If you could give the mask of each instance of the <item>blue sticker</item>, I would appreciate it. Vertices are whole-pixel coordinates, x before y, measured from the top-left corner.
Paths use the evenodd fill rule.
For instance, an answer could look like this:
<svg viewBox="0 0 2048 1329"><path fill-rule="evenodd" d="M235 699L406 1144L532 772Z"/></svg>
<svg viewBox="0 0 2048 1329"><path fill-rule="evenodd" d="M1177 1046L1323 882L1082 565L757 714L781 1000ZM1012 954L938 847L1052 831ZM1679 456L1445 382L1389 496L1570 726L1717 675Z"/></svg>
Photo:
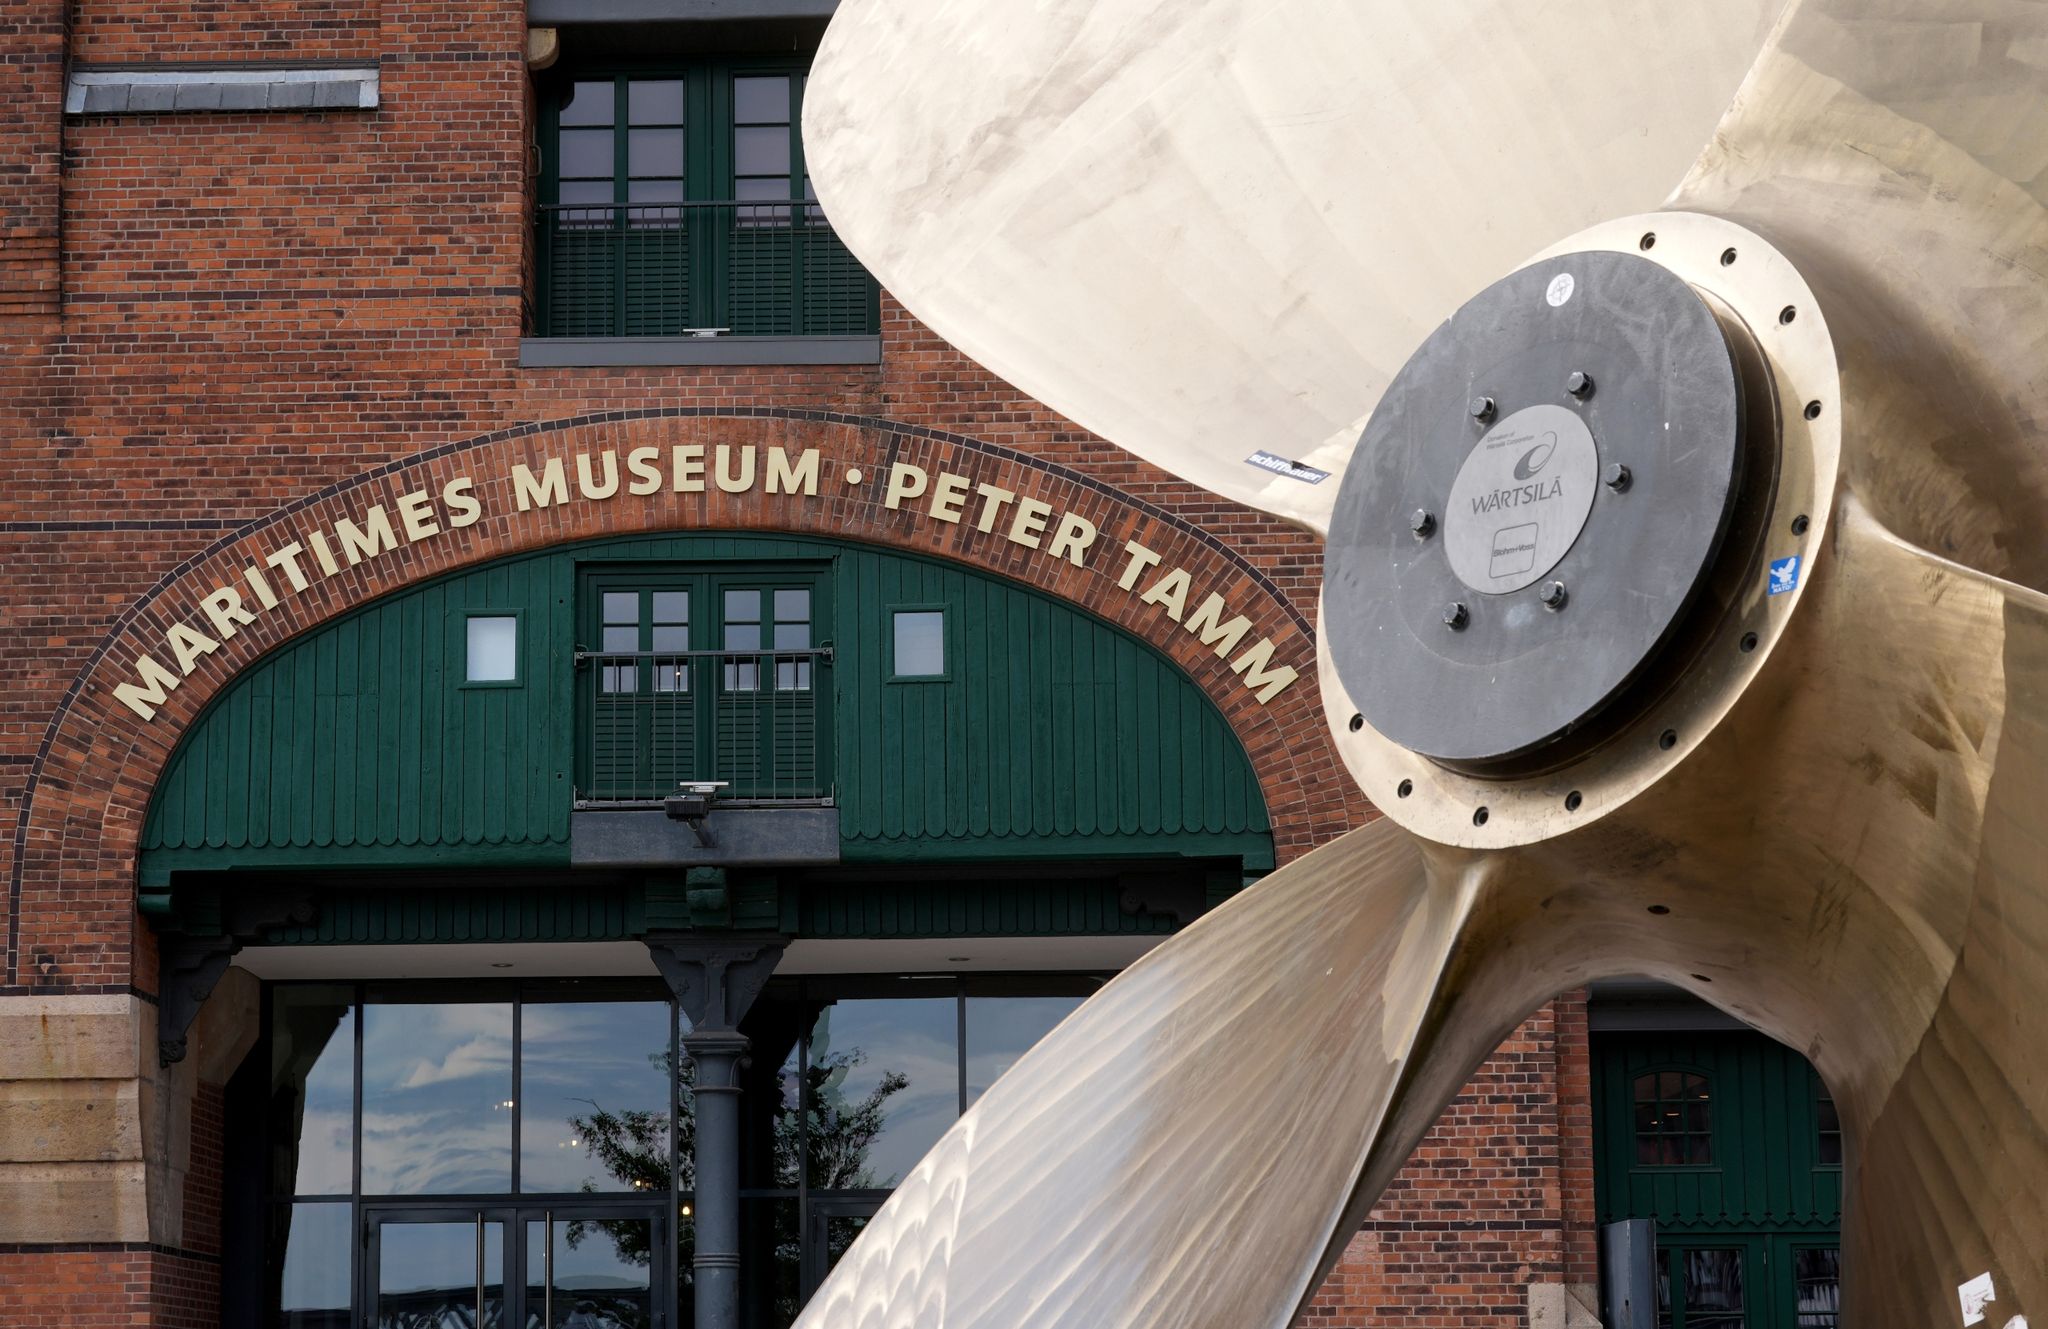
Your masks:
<svg viewBox="0 0 2048 1329"><path fill-rule="evenodd" d="M1775 595L1794 590L1798 584L1801 560L1797 554L1770 562L1769 568L1769 579L1768 594Z"/></svg>

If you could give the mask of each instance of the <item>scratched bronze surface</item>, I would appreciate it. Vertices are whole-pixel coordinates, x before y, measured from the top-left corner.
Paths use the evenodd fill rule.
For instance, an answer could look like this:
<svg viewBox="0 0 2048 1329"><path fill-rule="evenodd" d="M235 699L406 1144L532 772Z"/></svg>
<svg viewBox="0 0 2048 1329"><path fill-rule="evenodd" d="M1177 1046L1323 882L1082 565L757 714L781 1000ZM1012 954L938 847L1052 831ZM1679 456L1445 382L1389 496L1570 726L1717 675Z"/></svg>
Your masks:
<svg viewBox="0 0 2048 1329"><path fill-rule="evenodd" d="M1277 1329L1289 1321L1440 1110L1501 1037L1553 993L1601 976L1641 973L1681 985L1810 1056L1842 1107L1848 1139L1843 1323L1880 1328L1960 1323L1956 1285L1992 1273L1992 1326L2048 1308L2048 525L2048 7L2019 0L1804 0L1787 7L1586 5L1577 57L1559 66L1550 34L1517 34L1529 7L1318 0L1282 4L845 0L813 76L806 120L820 192L843 236L911 310L1052 405L1198 484L1326 530L1328 503L1240 465L1245 439L1340 470L1343 432L1431 325L1507 269L1538 254L1633 246L1693 281L1748 362L1752 444L1776 469L1691 629L1610 741L1538 776L1486 782L1443 770L1357 730L1334 670L1319 672L1346 763L1389 816L1295 862L1157 949L1078 1011L961 1119L855 1244L798 1323L823 1328ZM1796 592L1769 595L1765 567L1790 552L1801 558ZM1523 176L1547 168L1569 179L1514 210ZM1595 158L1638 124L1647 143L1604 167ZM1646 181L1685 133L1692 167ZM1175 57L1159 68L1128 53L1147 40ZM1669 107L1644 93L1644 69L1671 84ZM1534 160L1505 152L1541 127Z"/></svg>

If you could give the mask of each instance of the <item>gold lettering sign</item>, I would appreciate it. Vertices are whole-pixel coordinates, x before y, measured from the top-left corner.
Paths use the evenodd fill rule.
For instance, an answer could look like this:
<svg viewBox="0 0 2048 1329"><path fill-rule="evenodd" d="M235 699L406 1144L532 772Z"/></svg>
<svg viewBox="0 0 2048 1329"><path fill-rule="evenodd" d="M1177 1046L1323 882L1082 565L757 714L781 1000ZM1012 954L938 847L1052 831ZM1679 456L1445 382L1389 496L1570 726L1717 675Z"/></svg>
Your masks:
<svg viewBox="0 0 2048 1329"><path fill-rule="evenodd" d="M1163 564L1162 555L1133 540L1106 540L1095 521L1009 489L897 461L883 479L883 505L957 526L968 520L975 530L1083 569L1100 560L1117 568L1117 587L1168 618L1223 660L1262 705L1297 680L1295 668L1274 664L1275 644L1265 635L1245 646L1254 626L1217 592L1196 585L1189 570ZM342 570L477 524L484 512L473 478L459 475L435 490L416 490L279 545L243 571L241 581L217 587L198 604L196 622L172 624L157 651L137 657L129 680L115 686L115 698L144 720L151 720L186 676L257 617ZM748 493L815 498L821 488L822 461L815 447L795 454L780 446L682 444L670 448L636 447L622 456L610 449L511 466L510 489L518 513L580 502L612 502L621 494L642 498L662 491ZM850 467L841 477L848 486L862 483L863 473Z"/></svg>

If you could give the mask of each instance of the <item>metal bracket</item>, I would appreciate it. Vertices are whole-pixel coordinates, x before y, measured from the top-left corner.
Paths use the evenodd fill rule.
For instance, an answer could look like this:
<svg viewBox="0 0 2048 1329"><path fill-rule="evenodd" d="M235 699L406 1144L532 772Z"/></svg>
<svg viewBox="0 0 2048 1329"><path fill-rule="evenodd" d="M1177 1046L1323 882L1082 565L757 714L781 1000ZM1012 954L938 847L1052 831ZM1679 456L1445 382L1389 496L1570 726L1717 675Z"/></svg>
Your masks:
<svg viewBox="0 0 2048 1329"><path fill-rule="evenodd" d="M644 938L653 959L690 1022L693 1034L724 1034L735 1030L779 962L788 940L781 936L745 938L727 935L711 938L693 934L655 933Z"/></svg>
<svg viewBox="0 0 2048 1329"><path fill-rule="evenodd" d="M679 784L677 791L664 799L664 812L670 819L683 821L687 825L699 848L711 848L714 843L705 823L708 815L719 796L719 791L727 787L726 781L684 781Z"/></svg>
<svg viewBox="0 0 2048 1329"><path fill-rule="evenodd" d="M158 1049L160 1066L167 1067L185 1059L190 1026L244 943L258 939L265 929L291 923L308 924L317 912L309 894L301 893L284 898L231 899L224 908L222 934L202 937L176 931L159 935L161 981L158 1003Z"/></svg>
<svg viewBox="0 0 2048 1329"><path fill-rule="evenodd" d="M163 976L158 1005L158 1049L160 1066L166 1067L183 1060L187 1052L187 1034L200 1009L226 971L242 943L231 937L197 938L181 934L163 937L160 947L160 962Z"/></svg>

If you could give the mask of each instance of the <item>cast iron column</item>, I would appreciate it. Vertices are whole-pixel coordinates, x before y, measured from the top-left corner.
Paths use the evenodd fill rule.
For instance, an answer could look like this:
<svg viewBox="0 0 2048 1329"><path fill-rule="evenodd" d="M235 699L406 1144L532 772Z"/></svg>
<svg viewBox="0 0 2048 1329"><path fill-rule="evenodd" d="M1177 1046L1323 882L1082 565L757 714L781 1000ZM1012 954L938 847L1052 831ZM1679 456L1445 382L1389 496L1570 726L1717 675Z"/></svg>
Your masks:
<svg viewBox="0 0 2048 1329"><path fill-rule="evenodd" d="M696 1030L682 1038L683 1048L695 1064L694 1251L696 1329L737 1329L740 1262L739 1180L740 1076L749 1040L730 1030Z"/></svg>
<svg viewBox="0 0 2048 1329"><path fill-rule="evenodd" d="M740 1264L739 1180L740 1078L749 1042L736 1028L781 956L785 939L655 933L646 938L653 958L672 989L689 1026L680 1043L695 1067L694 1212L695 1329L737 1329Z"/></svg>

